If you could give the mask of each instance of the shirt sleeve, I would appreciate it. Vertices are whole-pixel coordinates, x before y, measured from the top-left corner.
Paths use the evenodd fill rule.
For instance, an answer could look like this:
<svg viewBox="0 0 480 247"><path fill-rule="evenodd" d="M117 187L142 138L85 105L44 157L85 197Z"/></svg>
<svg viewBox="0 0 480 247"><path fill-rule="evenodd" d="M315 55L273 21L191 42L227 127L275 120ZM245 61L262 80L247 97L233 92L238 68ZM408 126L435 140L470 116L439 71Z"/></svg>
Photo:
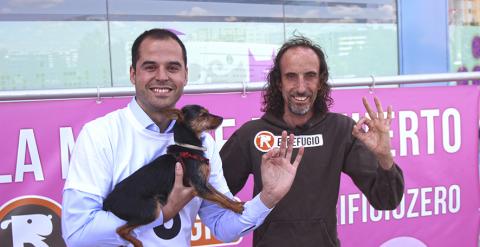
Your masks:
<svg viewBox="0 0 480 247"><path fill-rule="evenodd" d="M237 194L244 186L249 176L252 172L252 163L255 161L251 161L249 153L244 151L244 145L240 142L240 138L238 138L238 132L235 132L228 140L223 146L220 152L222 163L224 175L230 190L233 194Z"/></svg>
<svg viewBox="0 0 480 247"><path fill-rule="evenodd" d="M245 208L242 214L237 214L230 210L225 209L214 203L203 199L203 201L199 211L199 215L202 220L202 222L210 228L217 239L226 242L231 242L252 231L262 224L265 219L272 209L267 208L260 199L260 194L259 194L251 200L245 203L244 208ZM227 186L224 176L223 177L222 162L214 144L213 138L208 135L204 140L204 142L207 147L207 156L210 160L211 170L209 181L217 190L231 198L233 197Z"/></svg>
<svg viewBox="0 0 480 247"><path fill-rule="evenodd" d="M71 158L69 166L68 175L66 180L64 189L75 189L105 198L108 193L112 190L113 158L113 152L110 139L107 133L108 128L103 127L104 123L97 121L94 129L91 123L87 123L78 136Z"/></svg>
<svg viewBox="0 0 480 247"><path fill-rule="evenodd" d="M69 247L83 246L113 246L126 245L126 242L116 233L116 229L127 222L119 218L112 213L102 210L103 200L108 192L111 191L112 181L112 151L109 150L108 139L100 133L90 130L87 124L79 135L71 158L69 170L64 190L62 202L62 231L63 237ZM163 223L163 216L160 216L157 220L147 225L136 228L133 232L135 234L150 229Z"/></svg>
<svg viewBox="0 0 480 247"><path fill-rule="evenodd" d="M120 246L130 244L116 233L116 229L127 222L119 218L112 213L102 210L103 199L99 196L76 190L70 189L66 189L63 194L62 225L62 234L67 246L71 247L90 246ZM163 217L161 212L159 218L149 224L141 226L133 230L133 235L137 235L142 232L163 224Z"/></svg>
<svg viewBox="0 0 480 247"><path fill-rule="evenodd" d="M223 208L212 202L204 200L199 211L199 215L203 223L211 229L216 238L224 242L231 242L254 230L261 225L272 209L267 208L260 199L260 195L258 195L244 204L245 209L242 214L238 214L230 210ZM231 198L232 197L231 193L225 194Z"/></svg>

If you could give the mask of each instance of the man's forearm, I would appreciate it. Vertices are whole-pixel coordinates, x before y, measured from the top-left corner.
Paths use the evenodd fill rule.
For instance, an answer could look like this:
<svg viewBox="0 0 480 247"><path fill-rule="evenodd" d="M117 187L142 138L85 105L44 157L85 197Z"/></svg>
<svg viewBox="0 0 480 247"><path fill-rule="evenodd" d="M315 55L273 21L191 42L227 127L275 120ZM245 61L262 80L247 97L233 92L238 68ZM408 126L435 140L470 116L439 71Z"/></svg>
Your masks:
<svg viewBox="0 0 480 247"><path fill-rule="evenodd" d="M126 223L111 213L101 210L101 202L97 201L102 199L101 198L85 193L73 190L66 190L63 195L62 224L62 231L63 237L69 247L82 246L110 246L108 245L114 246L125 245L127 242L119 237L119 236L116 232L116 228Z"/></svg>
<svg viewBox="0 0 480 247"><path fill-rule="evenodd" d="M112 213L101 210L102 203L102 199L98 196L70 189L64 191L63 198L62 221L62 231L63 237L69 247L82 246L116 246L125 245L129 244L116 233L116 229L127 222L119 218ZM133 235L153 228L163 223L163 217L161 213L158 219L149 224L135 228Z"/></svg>
<svg viewBox="0 0 480 247"><path fill-rule="evenodd" d="M226 242L232 242L259 227L263 222L266 217L271 211L260 199L260 195L258 195L246 203L244 212L241 215L227 209L222 208L214 203L208 201L204 201L200 210L199 214L204 224L205 224L210 228L217 239Z"/></svg>

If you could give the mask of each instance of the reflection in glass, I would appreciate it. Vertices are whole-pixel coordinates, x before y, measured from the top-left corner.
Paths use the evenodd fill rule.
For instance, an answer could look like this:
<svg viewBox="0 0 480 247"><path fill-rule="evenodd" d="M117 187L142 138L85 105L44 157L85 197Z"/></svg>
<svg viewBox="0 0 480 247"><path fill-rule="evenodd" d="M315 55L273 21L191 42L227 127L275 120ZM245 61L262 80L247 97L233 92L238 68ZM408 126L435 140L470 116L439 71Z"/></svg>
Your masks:
<svg viewBox="0 0 480 247"><path fill-rule="evenodd" d="M455 72L465 72L480 71L480 0L449 0L449 29L450 71ZM458 85L480 85L480 80L466 80L457 82Z"/></svg>
<svg viewBox="0 0 480 247"><path fill-rule="evenodd" d="M263 82L280 44L293 35L304 35L319 43L325 49L332 77L352 77L374 75L397 75L397 22L395 0L304 0L300 1L270 0L251 1L243 0L168 1L146 0L62 0L10 1L0 0L0 68L0 90L129 86L130 49L134 39L142 32L153 27L167 28L177 32L186 45L189 58L189 84L248 82Z"/></svg>
<svg viewBox="0 0 480 247"><path fill-rule="evenodd" d="M208 1L134 1L119 0L111 2L109 9L111 22L113 82L115 86L123 86L130 85L128 71L130 64L130 48L135 37L145 30L156 27L167 28L176 32L185 44L188 52L189 84L222 83L260 81L265 81L266 71L270 68L273 55L275 51L284 40L283 6L275 1Z"/></svg>
<svg viewBox="0 0 480 247"><path fill-rule="evenodd" d="M287 37L298 35L303 35L316 41L325 51L331 74L333 78L346 77L363 77L371 75L379 76L397 74L398 69L396 11L395 1L382 0L374 1L346 1L311 1L291 2L285 5L285 13L286 19L285 27Z"/></svg>
<svg viewBox="0 0 480 247"><path fill-rule="evenodd" d="M108 49L108 32L106 22L106 1L90 0L77 1L73 0L55 1L43 0L45 1L0 1L0 71L0 90L52 89L57 88L69 88L106 87L111 86Z"/></svg>

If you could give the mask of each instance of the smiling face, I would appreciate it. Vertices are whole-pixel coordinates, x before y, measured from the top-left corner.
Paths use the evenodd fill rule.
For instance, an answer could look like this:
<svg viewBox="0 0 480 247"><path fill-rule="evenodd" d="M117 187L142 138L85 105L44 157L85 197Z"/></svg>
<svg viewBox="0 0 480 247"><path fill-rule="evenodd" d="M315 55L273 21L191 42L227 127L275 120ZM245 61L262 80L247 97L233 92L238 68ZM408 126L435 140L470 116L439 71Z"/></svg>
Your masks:
<svg viewBox="0 0 480 247"><path fill-rule="evenodd" d="M140 43L139 52L139 57L135 68L130 67L130 80L135 87L136 95L136 100L142 109L153 119L159 119L158 115L161 115L161 111L169 108L173 108L183 92L183 89L187 82L188 71L182 57L182 50L179 44L174 40L170 38L164 39L157 39L147 38Z"/></svg>
<svg viewBox="0 0 480 247"><path fill-rule="evenodd" d="M314 108L314 103L317 97L318 92L320 88L319 71L319 59L315 52L311 49L299 46L291 48L285 52L280 62L281 80L281 86L282 96L284 100L284 113L283 118L288 123L296 123L293 125L298 125L304 123L313 116Z"/></svg>

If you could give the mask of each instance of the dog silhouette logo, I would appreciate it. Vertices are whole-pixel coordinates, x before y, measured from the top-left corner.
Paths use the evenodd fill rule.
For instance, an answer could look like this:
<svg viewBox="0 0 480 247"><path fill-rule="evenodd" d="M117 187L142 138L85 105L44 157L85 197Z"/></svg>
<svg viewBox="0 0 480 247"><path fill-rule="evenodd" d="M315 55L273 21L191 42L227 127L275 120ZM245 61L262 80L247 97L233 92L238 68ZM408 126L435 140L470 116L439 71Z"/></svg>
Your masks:
<svg viewBox="0 0 480 247"><path fill-rule="evenodd" d="M257 133L254 139L254 144L257 149L262 152L267 152L274 147L275 147L276 143L276 141L275 143L276 138L271 132L267 131L261 131Z"/></svg>
<svg viewBox="0 0 480 247"><path fill-rule="evenodd" d="M20 247L27 246L43 247L54 246L66 246L61 235L61 227L60 223L61 207L56 202L44 197L34 196L26 196L13 199L3 205L0 209L0 242L6 246Z"/></svg>

